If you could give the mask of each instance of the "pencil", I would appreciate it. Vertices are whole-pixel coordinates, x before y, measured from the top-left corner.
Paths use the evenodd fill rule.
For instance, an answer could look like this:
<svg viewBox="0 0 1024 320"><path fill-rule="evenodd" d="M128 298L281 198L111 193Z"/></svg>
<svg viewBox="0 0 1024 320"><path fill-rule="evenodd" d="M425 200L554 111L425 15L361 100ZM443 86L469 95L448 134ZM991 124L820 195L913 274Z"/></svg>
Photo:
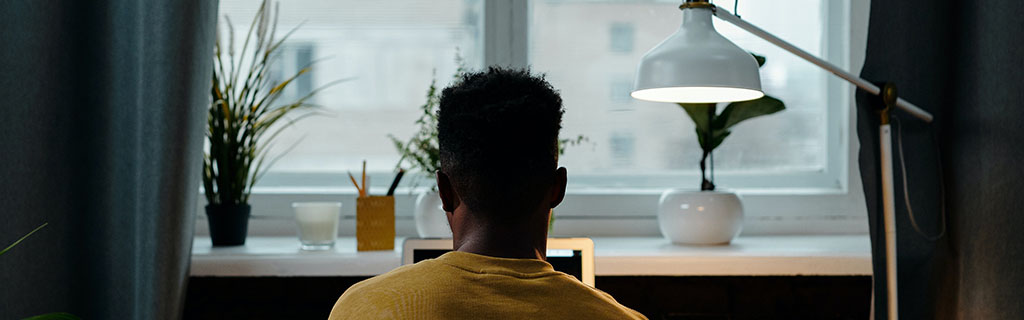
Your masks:
<svg viewBox="0 0 1024 320"><path fill-rule="evenodd" d="M348 175L351 181L357 190L359 197L362 197L363 195L363 191L360 187L353 175L352 176L351 172L348 172Z"/></svg>
<svg viewBox="0 0 1024 320"><path fill-rule="evenodd" d="M366 160L363 160L362 169L362 188L363 192L362 196L368 196L368 189L366 183Z"/></svg>

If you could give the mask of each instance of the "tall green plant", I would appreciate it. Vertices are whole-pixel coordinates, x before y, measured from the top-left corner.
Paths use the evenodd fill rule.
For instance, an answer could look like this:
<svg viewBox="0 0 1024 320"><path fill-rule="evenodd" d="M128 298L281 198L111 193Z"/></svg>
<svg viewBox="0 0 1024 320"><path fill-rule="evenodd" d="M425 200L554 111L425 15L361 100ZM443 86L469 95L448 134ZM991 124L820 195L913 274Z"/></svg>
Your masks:
<svg viewBox="0 0 1024 320"><path fill-rule="evenodd" d="M730 128L743 121L756 117L775 113L785 109L784 103L779 99L765 95L761 98L752 100L729 103L720 114L716 113L717 103L679 103L693 121L699 144L703 151L699 166L702 174L701 191L710 191L715 190L713 175L713 162L711 166L711 177L707 175L707 164L709 156L713 159L712 153L731 133ZM765 57L753 54L760 68L766 61Z"/></svg>
<svg viewBox="0 0 1024 320"><path fill-rule="evenodd" d="M293 81L311 71L311 65L304 66L299 71L282 81L272 81L270 74L271 66L281 45L298 27L292 29L279 39L275 38L279 8L271 11L266 0L261 5L247 32L240 52L236 57L234 42L234 28L226 16L229 37L226 55L219 34L216 41L214 53L214 69L211 88L212 102L208 110L208 129L206 136L210 148L204 155L203 179L205 194L209 204L247 204L252 188L276 159L265 163L270 145L280 132L297 121L315 113L307 112L295 118L285 118L298 110L310 110L316 107L306 102L315 94L336 82L317 88L294 102L277 103L277 99Z"/></svg>

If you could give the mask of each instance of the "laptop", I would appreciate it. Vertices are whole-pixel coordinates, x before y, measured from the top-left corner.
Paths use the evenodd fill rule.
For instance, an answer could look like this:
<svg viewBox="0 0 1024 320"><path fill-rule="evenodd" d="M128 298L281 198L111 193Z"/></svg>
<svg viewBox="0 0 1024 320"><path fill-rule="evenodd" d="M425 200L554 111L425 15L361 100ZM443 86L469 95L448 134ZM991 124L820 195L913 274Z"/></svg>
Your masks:
<svg viewBox="0 0 1024 320"><path fill-rule="evenodd" d="M549 238L547 245L547 262L551 264L555 270L571 275L588 285L594 287L594 245L592 240L588 238ZM402 265L412 264L424 260L438 257L452 250L452 239L432 239L408 238L403 242L402 259Z"/></svg>

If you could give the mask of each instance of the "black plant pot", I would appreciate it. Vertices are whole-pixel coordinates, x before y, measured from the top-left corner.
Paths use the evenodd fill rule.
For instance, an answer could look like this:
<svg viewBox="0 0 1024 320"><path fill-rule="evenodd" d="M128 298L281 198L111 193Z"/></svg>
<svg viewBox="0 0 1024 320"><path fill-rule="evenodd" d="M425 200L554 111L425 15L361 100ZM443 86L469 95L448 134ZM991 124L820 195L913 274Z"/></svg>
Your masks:
<svg viewBox="0 0 1024 320"><path fill-rule="evenodd" d="M208 219L210 234L213 246L239 246L245 244L251 208L249 204L214 204L205 206Z"/></svg>

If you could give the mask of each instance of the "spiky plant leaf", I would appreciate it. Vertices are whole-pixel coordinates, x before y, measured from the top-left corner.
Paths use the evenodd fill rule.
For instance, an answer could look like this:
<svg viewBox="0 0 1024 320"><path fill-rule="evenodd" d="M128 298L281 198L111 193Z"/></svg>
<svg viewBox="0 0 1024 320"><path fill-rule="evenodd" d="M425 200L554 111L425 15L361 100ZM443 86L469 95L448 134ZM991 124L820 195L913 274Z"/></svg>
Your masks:
<svg viewBox="0 0 1024 320"><path fill-rule="evenodd" d="M13 243L7 247L0 251L0 255L2 255L7 252L34 233L38 231L48 225L48 223L43 223L43 224L39 226L20 238Z"/></svg>
<svg viewBox="0 0 1024 320"><path fill-rule="evenodd" d="M312 68L312 63L279 81L273 81L269 71L279 48L301 25L295 27L280 38L275 38L279 8L271 11L266 0L261 5L246 34L240 53L236 55L234 48L234 28L229 19L225 18L229 32L228 50L226 54L218 35L214 48L214 71L212 75L211 97L212 101L208 110L207 132L206 136L210 146L203 158L203 185L208 204L246 204L253 187L275 160L265 161L269 147L281 131L290 127L297 121L314 113L316 106L307 102L312 96L324 89L350 79L345 79L329 83L317 88L295 101L282 103L277 102L283 93L297 78L308 75ZM290 117L297 112L303 113L297 117Z"/></svg>

